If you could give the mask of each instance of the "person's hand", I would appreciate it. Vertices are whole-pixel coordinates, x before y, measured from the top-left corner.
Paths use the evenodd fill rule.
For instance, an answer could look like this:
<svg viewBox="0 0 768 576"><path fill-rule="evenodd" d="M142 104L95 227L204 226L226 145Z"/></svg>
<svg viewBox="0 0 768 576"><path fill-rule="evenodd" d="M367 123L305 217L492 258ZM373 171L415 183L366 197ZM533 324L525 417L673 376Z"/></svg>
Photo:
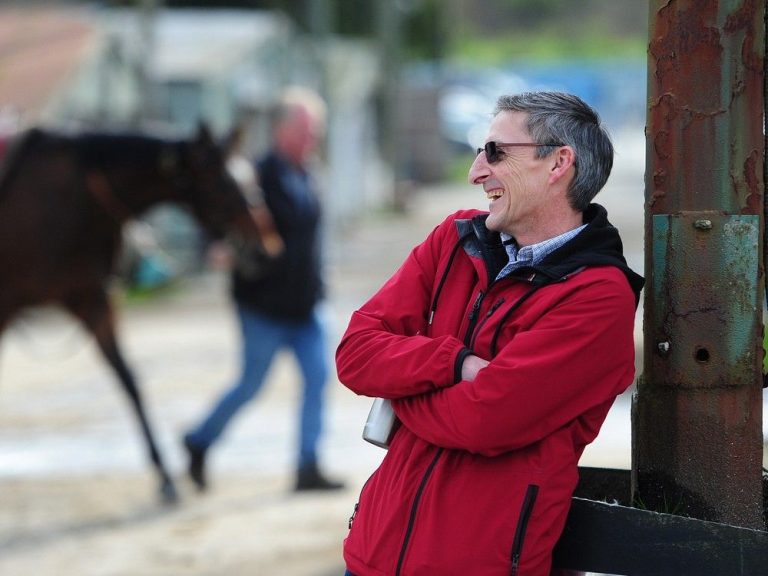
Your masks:
<svg viewBox="0 0 768 576"><path fill-rule="evenodd" d="M269 256L275 258L281 255L285 248L283 240L279 234L273 219L265 204L250 207L250 212L258 230L264 249Z"/></svg>
<svg viewBox="0 0 768 576"><path fill-rule="evenodd" d="M468 355L463 361L461 373L462 380L473 381L476 377L479 371L484 368L490 363L488 361L474 355Z"/></svg>
<svg viewBox="0 0 768 576"><path fill-rule="evenodd" d="M211 243L207 249L206 257L207 265L212 269L218 271L225 271L231 269L235 258L231 247L226 241L216 241Z"/></svg>

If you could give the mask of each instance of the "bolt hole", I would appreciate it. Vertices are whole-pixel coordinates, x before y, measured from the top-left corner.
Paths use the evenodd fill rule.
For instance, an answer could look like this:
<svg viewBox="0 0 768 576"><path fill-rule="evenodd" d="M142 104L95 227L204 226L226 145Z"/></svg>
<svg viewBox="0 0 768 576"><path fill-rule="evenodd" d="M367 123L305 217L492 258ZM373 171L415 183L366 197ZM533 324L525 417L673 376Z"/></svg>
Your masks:
<svg viewBox="0 0 768 576"><path fill-rule="evenodd" d="M697 362L704 363L708 362L710 359L710 355L709 351L705 348L697 348L695 352L695 359Z"/></svg>

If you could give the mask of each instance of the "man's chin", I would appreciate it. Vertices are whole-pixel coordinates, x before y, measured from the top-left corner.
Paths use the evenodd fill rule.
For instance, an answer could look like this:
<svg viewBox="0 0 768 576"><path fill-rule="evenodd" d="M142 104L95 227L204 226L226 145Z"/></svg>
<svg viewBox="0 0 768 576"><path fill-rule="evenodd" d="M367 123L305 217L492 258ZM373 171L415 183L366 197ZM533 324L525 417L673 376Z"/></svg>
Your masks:
<svg viewBox="0 0 768 576"><path fill-rule="evenodd" d="M499 232L500 231L499 227L499 223L493 214L489 214L485 222L486 228L491 231Z"/></svg>

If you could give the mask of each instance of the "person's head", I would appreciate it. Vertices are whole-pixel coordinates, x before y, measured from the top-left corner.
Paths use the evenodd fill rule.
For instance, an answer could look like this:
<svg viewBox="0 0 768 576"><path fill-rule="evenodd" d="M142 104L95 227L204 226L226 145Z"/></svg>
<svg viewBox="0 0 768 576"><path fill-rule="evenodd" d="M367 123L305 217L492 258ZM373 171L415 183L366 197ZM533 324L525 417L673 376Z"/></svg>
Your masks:
<svg viewBox="0 0 768 576"><path fill-rule="evenodd" d="M572 220L583 212L606 182L613 164L613 146L595 111L575 95L556 92L530 92L516 95L502 96L498 99L494 117L488 132L485 148L477 156L469 172L469 181L474 184L482 184L492 203L487 225L491 229L518 235L524 229L540 227L546 232L547 223L557 226L558 220ZM511 146L507 144L525 144L521 146Z"/></svg>
<svg viewBox="0 0 768 576"><path fill-rule="evenodd" d="M325 118L326 112L324 102L315 92L302 87L292 87L285 90L274 113L273 124L273 139L276 150L282 155L295 164L303 165L316 148L325 128Z"/></svg>

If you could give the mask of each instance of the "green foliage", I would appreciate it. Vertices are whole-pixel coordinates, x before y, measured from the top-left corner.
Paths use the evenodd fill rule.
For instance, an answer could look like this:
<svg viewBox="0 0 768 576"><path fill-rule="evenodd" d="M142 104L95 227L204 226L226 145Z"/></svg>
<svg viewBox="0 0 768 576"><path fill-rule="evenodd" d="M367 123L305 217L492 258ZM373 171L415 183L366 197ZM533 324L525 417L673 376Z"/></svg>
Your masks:
<svg viewBox="0 0 768 576"><path fill-rule="evenodd" d="M342 36L363 37L371 37L375 35L376 31L376 7L371 0L336 0L332 14L335 24L335 28L334 32Z"/></svg>
<svg viewBox="0 0 768 576"><path fill-rule="evenodd" d="M643 56L647 41L647 2L632 0L302 0L157 0L157 4L170 8L191 7L278 10L289 16L301 31L375 39L382 29L377 22L386 13L400 19L401 52L407 60L469 59L480 64L495 64L521 58L548 59L567 57L588 58L611 56ZM142 6L146 0L100 0L105 4L115 6Z"/></svg>
<svg viewBox="0 0 768 576"><path fill-rule="evenodd" d="M438 0L423 0L417 3L418 8L411 11L403 21L403 27L404 55L411 60L435 60L444 57L447 49L448 35L444 29L446 24L443 12L446 8L445 3Z"/></svg>
<svg viewBox="0 0 768 576"><path fill-rule="evenodd" d="M446 33L448 37L442 40L450 59L468 60L473 63L490 65L507 63L511 60L527 59L546 60L569 58L644 57L647 43L647 2L617 2L613 0L450 0L442 5L453 6L450 12L443 11L443 18L452 20L441 29L434 26L433 33ZM421 1L422 10L426 3Z"/></svg>
<svg viewBox="0 0 768 576"><path fill-rule="evenodd" d="M565 58L591 59L610 57L644 58L646 51L646 38L622 37L596 34L592 35L574 36L559 33L556 29L548 32L521 33L504 37L491 38L465 37L458 41L452 54L455 59L490 65L500 65L516 60L530 59L535 60L552 60Z"/></svg>
<svg viewBox="0 0 768 576"><path fill-rule="evenodd" d="M159 285L147 287L123 285L122 290L118 292L120 301L126 305L133 304L142 303L155 300L155 299L178 295L181 287L179 282L175 281Z"/></svg>
<svg viewBox="0 0 768 576"><path fill-rule="evenodd" d="M461 154L449 156L449 163L446 172L445 181L453 183L463 183L467 182L467 178L470 167L475 158L474 154L469 152Z"/></svg>
<svg viewBox="0 0 768 576"><path fill-rule="evenodd" d="M686 517L690 517L689 514L685 513L685 504L681 496L679 496L672 501L667 499L666 492L663 496L662 500L659 504L658 509L654 509L648 506L640 496L636 496L632 507L642 510L646 510L659 513Z"/></svg>

